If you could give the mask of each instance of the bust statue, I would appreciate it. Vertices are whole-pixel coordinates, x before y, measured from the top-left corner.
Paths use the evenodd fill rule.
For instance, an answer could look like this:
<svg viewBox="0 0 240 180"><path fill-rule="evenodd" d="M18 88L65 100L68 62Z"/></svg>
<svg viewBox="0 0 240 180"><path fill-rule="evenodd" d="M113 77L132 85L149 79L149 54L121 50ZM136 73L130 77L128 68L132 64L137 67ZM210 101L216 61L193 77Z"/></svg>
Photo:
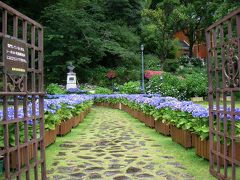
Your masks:
<svg viewBox="0 0 240 180"><path fill-rule="evenodd" d="M69 71L69 73L73 73L73 71L75 68L75 66L73 66L72 62L69 62L69 66L67 66L67 67Z"/></svg>
<svg viewBox="0 0 240 180"><path fill-rule="evenodd" d="M67 83L66 88L67 90L73 88L77 88L77 82L76 73L73 72L74 68L75 70L75 65L74 67L72 62L69 62L67 67L69 71L67 74Z"/></svg>

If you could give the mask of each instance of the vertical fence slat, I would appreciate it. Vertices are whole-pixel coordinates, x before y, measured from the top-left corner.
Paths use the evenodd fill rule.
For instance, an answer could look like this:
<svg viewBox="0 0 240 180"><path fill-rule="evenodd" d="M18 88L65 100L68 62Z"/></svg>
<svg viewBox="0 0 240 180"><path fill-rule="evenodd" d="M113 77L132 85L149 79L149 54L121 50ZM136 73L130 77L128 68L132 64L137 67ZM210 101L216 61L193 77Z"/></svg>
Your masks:
<svg viewBox="0 0 240 180"><path fill-rule="evenodd" d="M19 172L20 172L21 168L20 152L20 146L19 129L20 131L19 126L19 122L18 122L16 123L15 124L15 146L17 147L16 154L16 167ZM18 98L15 94L14 99L14 119L18 119ZM21 175L21 172L18 177L17 175L17 179L20 179Z"/></svg>
<svg viewBox="0 0 240 180"><path fill-rule="evenodd" d="M24 125L24 142L27 143L28 143L29 139L28 138L29 133L28 126L28 107L27 109L28 103L28 97L26 96L24 96L23 104L24 118L25 118ZM29 160L29 147L28 145L24 147L24 150L26 153L25 159L27 171L26 169L26 179L30 179L30 175L29 168L30 165Z"/></svg>
<svg viewBox="0 0 240 180"><path fill-rule="evenodd" d="M34 95L32 97L32 114L33 120L32 118L33 124L32 123L33 129L33 139L37 139L36 130L36 106L35 102L36 104L36 99ZM35 180L38 180L38 165L37 163L38 159L37 155L38 157L38 143L36 143L38 142L34 143L34 162L36 165L34 167L34 174Z"/></svg>
<svg viewBox="0 0 240 180"><path fill-rule="evenodd" d="M210 148L209 152L210 156L210 169L213 169L213 165L212 161L213 161L211 154L212 154L212 141L213 141L212 137L213 129L213 125L212 121L213 117L212 110L213 112L212 106L213 108L213 94L212 77L212 71L211 58L212 54L211 50L212 44L211 37L211 33L210 31L206 31L207 47L207 53L208 59L207 63L208 69L208 86L209 86L208 90L209 108L209 136Z"/></svg>
<svg viewBox="0 0 240 180"><path fill-rule="evenodd" d="M35 48L31 48L31 69L33 70L31 74L31 88L32 92L36 92L35 85L36 80L35 79L35 70L34 72L35 68ZM35 45L35 26L32 26L31 31L31 46L34 47Z"/></svg>
<svg viewBox="0 0 240 180"><path fill-rule="evenodd" d="M236 149L235 144L235 117L234 113L235 111L235 96L233 90L231 93L231 138L232 154L232 180L235 180L236 178L236 172L235 161L236 157L235 154L236 156L235 152L236 154L235 147Z"/></svg>
<svg viewBox="0 0 240 180"><path fill-rule="evenodd" d="M35 48L33 48L35 44L35 26L32 25L31 28L31 60L30 58L31 64L31 70L32 68L31 77L31 90L32 92L36 92L35 89L35 56ZM35 101L35 97L33 94L32 98L32 102L31 100L32 106L32 113L33 129L33 139L36 139L36 110ZM38 170L37 159L38 161L37 153L38 143L34 143L34 161L36 165L34 168L34 174L35 180L39 179L38 178Z"/></svg>
<svg viewBox="0 0 240 180"><path fill-rule="evenodd" d="M7 122L4 126L4 148L6 149L6 153L4 159L5 178L8 179L10 179L10 160L9 143L9 127ZM3 121L8 121L8 102L7 104L8 99L5 95L3 98Z"/></svg>
<svg viewBox="0 0 240 180"><path fill-rule="evenodd" d="M213 52L213 58L215 67L214 68L214 74L215 72L214 78L216 82L215 92L216 94L216 119L217 125L216 123L216 128L213 129L216 130L217 133L216 133L213 135L217 137L217 146L215 150L218 152L216 154L214 151L213 155L216 157L217 163L217 173L221 172L220 171L220 158L218 153L220 152L220 134L219 136L220 129L220 125L219 118L220 114L219 113L220 105L219 98L220 100L219 83L219 79L218 72L219 74L218 68L219 64L217 54L217 34L218 28L214 28L212 32L213 32L213 48L212 46ZM214 141L211 142L214 148Z"/></svg>
<svg viewBox="0 0 240 180"><path fill-rule="evenodd" d="M27 25L28 27L27 21L23 20L22 27L23 31L22 29L22 33L23 41L26 42L27 42Z"/></svg>
<svg viewBox="0 0 240 180"><path fill-rule="evenodd" d="M5 157L4 155L4 159L5 177L6 179L10 179L10 161L9 144L9 133L8 124L4 124L6 125L3 125L4 131L4 145L6 152ZM2 15L2 31L3 35L6 35L7 33L7 11L5 10L3 10ZM3 121L7 121L8 119L8 114L7 110L8 110L7 96L4 96L3 99ZM3 91L7 92L7 76L4 72L3 77Z"/></svg>
<svg viewBox="0 0 240 180"><path fill-rule="evenodd" d="M44 133L44 107L44 97L45 96L41 95L39 97L39 104L40 112L39 110L40 116L40 135L41 139L40 143L41 155L41 162L42 160L41 167L41 175L43 179L46 179L46 163L45 150ZM41 83L39 83L40 87L39 86L39 91L42 92L44 91L44 85L43 87L44 82L43 77L44 77L43 64L44 59L43 56L43 29L39 29L38 32L38 47L40 50L39 65L39 69L40 73L39 80Z"/></svg>
<svg viewBox="0 0 240 180"><path fill-rule="evenodd" d="M41 155L40 154L41 158L41 162L42 160L41 167L41 174L43 179L46 179L46 173L45 168L46 170L45 154L45 150L44 135L44 123L40 123L40 135L41 139L40 144L41 153L40 151ZM43 122L44 122L44 112L42 108L40 111L40 121ZM44 104L44 97L42 97L44 96L40 97L40 102L39 100L40 106L41 108Z"/></svg>
<svg viewBox="0 0 240 180"><path fill-rule="evenodd" d="M7 33L7 21L8 17L7 19L8 14L7 16L7 11L5 10L3 10L2 17L2 32L5 36Z"/></svg>
<svg viewBox="0 0 240 180"><path fill-rule="evenodd" d="M18 17L16 16L14 16L13 21L13 35L16 39L18 36Z"/></svg>
<svg viewBox="0 0 240 180"><path fill-rule="evenodd" d="M224 156L228 156L228 152L227 143L228 137L227 139L228 134L227 129L228 131L227 124L227 106L226 97L226 93L223 89L223 107L224 121L223 119L224 125ZM223 25L220 25L220 35L221 47L222 65L222 82L223 80L222 88L224 89L226 88L226 84L224 68L225 60L224 42L224 34ZM225 158L224 161L224 177L227 177L228 175L228 170L227 172L228 166L228 162Z"/></svg>

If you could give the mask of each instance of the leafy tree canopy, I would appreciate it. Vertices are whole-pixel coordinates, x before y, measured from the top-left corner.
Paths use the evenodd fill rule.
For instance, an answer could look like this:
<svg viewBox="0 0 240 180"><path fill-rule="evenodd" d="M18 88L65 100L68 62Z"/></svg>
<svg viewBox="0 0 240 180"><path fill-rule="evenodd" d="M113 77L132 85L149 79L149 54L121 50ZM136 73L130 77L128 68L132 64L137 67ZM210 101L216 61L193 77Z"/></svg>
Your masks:
<svg viewBox="0 0 240 180"><path fill-rule="evenodd" d="M145 43L145 48L146 60L150 63L146 66L155 69L152 65L161 65L169 59L174 59L178 47L178 43L172 39L176 31L183 31L190 41L190 57L192 47L195 41L205 41L204 29L214 22L227 14L234 9L240 7L240 0L66 0L5 0L4 2L35 20L43 24L45 28L44 40L45 48L45 77L47 83L64 83L67 70L67 65L70 60L76 67L79 81L83 82L100 83L109 69L114 69L121 78L116 82L121 83L125 80L138 80L140 71L140 44Z"/></svg>
<svg viewBox="0 0 240 180"><path fill-rule="evenodd" d="M42 20L46 26L45 35L46 54L45 59L46 59L45 68L48 75L48 81L59 81L59 72L62 72L62 76L64 76L66 72L67 61L72 61L76 67L76 70L80 72L87 69L89 70L99 65L110 68L120 67L118 66L132 67L138 64L138 54L140 41L140 37L137 31L141 16L137 14L133 12L141 13L143 6L138 0L138 4L132 0L124 0L113 3L113 1L93 1L82 1L72 0L71 4L65 1L57 3L46 8L43 12ZM137 15L138 18L134 17Z"/></svg>

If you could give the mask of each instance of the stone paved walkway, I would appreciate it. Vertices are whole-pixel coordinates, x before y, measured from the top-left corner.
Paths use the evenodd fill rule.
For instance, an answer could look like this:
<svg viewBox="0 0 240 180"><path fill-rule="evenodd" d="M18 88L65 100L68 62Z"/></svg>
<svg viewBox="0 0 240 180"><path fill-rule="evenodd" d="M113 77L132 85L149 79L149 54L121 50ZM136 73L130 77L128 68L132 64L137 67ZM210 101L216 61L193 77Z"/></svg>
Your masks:
<svg viewBox="0 0 240 180"><path fill-rule="evenodd" d="M93 108L91 114L86 118L98 117L88 124L87 128L81 131L81 127L77 129L79 137L75 138L72 140L63 141L60 145L60 150L54 159L52 165L48 170L48 175L49 179L105 179L123 180L134 179L154 179L158 180L165 179L169 180L182 179L193 179L195 178L188 174L186 168L181 163L177 162L174 157L162 152L163 147L148 136L138 131L136 127L131 127L132 124L128 122L133 120L123 111L104 108ZM114 117L111 116L114 112Z"/></svg>

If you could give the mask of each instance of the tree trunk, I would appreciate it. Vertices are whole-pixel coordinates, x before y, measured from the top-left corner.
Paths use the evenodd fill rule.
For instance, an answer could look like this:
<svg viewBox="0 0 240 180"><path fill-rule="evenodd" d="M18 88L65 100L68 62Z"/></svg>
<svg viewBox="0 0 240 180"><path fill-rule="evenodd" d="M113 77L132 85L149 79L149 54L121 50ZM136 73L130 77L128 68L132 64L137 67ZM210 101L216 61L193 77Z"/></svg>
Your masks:
<svg viewBox="0 0 240 180"><path fill-rule="evenodd" d="M164 65L160 60L160 69L158 70L163 71L163 67Z"/></svg>
<svg viewBox="0 0 240 180"><path fill-rule="evenodd" d="M192 58L193 56L193 46L196 41L195 32L196 31L190 31L188 32L184 32L184 33L189 39L189 57Z"/></svg>
<svg viewBox="0 0 240 180"><path fill-rule="evenodd" d="M189 57L192 58L193 56L193 48L194 42L191 42L190 40L189 45Z"/></svg>

